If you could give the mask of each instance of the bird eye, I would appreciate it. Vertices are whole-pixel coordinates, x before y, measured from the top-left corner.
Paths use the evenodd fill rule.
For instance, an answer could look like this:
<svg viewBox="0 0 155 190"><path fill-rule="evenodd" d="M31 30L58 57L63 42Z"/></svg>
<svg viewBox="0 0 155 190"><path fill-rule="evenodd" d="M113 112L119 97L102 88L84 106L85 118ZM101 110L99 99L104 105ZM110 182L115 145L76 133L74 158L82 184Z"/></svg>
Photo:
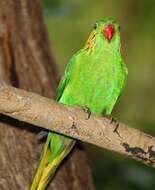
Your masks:
<svg viewBox="0 0 155 190"><path fill-rule="evenodd" d="M98 26L96 22L93 28L96 29L97 29L97 25Z"/></svg>

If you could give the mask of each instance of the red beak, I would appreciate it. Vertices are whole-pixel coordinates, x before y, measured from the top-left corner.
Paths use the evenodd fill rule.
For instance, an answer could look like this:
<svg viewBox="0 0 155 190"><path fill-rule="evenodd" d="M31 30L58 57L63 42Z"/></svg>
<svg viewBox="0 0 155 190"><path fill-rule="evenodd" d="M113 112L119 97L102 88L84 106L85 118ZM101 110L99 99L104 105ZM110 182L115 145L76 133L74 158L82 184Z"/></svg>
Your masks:
<svg viewBox="0 0 155 190"><path fill-rule="evenodd" d="M110 42L114 34L115 30L114 26L112 25L109 25L105 26L105 27L103 31L105 38Z"/></svg>

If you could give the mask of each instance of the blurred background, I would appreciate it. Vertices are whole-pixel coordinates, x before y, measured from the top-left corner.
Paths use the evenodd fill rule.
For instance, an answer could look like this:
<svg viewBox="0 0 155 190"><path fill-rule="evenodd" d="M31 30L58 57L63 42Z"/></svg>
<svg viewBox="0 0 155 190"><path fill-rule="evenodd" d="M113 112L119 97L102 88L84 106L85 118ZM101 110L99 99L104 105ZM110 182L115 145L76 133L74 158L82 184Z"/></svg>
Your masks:
<svg viewBox="0 0 155 190"><path fill-rule="evenodd" d="M58 66L61 75L62 74L69 59L72 55L83 46L96 20L107 17L113 17L118 20L121 26L122 47L124 59L129 71L129 75L125 91L116 105L112 115L121 121L133 127L138 128L155 136L155 73L155 1L151 0L148 1L144 0L116 0L118 1L110 0L42 0L43 11L49 34L53 55ZM85 147L88 154L89 162L92 169L92 173L96 190L151 190L155 189L155 171L150 168L125 157L93 146L84 144Z"/></svg>

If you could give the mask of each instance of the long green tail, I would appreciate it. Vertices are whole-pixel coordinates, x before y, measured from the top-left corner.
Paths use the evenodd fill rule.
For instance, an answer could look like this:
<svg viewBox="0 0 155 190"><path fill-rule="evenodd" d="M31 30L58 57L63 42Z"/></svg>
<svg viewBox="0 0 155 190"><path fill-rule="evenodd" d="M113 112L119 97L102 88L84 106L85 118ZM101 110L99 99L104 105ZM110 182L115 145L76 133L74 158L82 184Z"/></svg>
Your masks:
<svg viewBox="0 0 155 190"><path fill-rule="evenodd" d="M55 173L57 168L60 164L62 160L66 157L73 147L76 141L67 137L53 133L49 132L48 135L46 142L43 148L41 157L37 167L36 171L30 190L44 190L46 187L50 179L52 179Z"/></svg>

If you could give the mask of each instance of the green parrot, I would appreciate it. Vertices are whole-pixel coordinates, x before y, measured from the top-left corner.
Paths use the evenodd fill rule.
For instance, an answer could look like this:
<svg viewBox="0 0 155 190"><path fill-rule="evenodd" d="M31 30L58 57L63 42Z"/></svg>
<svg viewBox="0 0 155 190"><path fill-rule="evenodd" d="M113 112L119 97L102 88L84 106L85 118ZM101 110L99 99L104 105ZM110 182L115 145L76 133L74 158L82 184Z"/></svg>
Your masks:
<svg viewBox="0 0 155 190"><path fill-rule="evenodd" d="M64 104L71 105L76 105L84 107L89 109L91 113L98 115L110 115L114 106L124 87L126 81L127 75L127 69L123 61L121 54L120 29L119 25L114 19L110 18L108 19L104 19L97 21L85 44L83 48L73 55L68 64L63 77L58 87L56 97L56 101ZM31 190L44 190L47 186L50 180L54 175L58 167L62 161L68 154L72 149L76 141L71 138L58 134L49 131L46 142L44 146L40 160L32 183Z"/></svg>

